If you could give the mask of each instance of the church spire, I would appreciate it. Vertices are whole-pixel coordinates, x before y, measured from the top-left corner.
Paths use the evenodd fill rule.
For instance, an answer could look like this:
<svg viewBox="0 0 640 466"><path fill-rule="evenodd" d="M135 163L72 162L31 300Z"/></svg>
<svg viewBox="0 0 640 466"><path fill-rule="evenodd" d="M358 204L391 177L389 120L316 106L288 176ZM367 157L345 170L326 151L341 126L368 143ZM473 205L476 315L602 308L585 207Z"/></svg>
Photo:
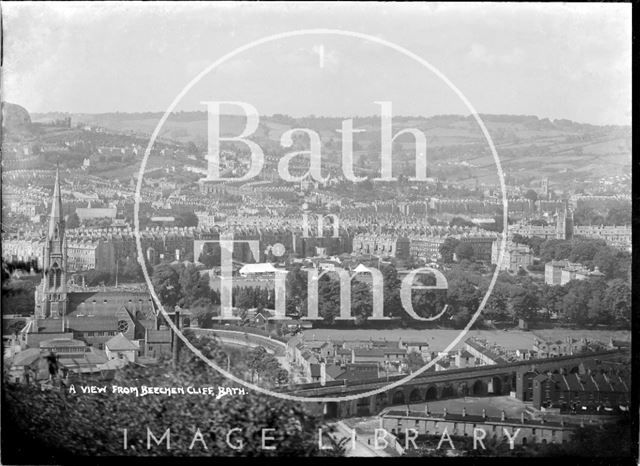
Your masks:
<svg viewBox="0 0 640 466"><path fill-rule="evenodd" d="M63 220L62 215L62 204L60 184L59 173L59 168L56 166L56 176L54 184L54 190L52 198L52 203L49 222L48 235L48 239L58 239L62 233L61 229Z"/></svg>

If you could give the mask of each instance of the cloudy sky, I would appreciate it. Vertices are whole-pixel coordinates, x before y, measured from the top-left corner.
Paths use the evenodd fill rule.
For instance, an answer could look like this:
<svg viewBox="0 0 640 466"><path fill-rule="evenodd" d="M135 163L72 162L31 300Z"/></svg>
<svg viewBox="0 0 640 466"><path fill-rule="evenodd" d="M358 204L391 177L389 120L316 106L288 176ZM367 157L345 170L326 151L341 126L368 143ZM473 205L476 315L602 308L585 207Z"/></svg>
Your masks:
<svg viewBox="0 0 640 466"><path fill-rule="evenodd" d="M259 39L287 31L327 28L364 33L396 44L423 58L459 89L479 113L524 114L598 124L631 124L631 7L627 4L394 4L384 3L242 4L162 3L158 2L82 4L10 2L2 5L4 34L3 99L25 106L30 112L62 111L80 113L163 111L196 75L225 54ZM456 94L433 72L395 50L360 38L327 34L312 34L271 41L239 53L211 72L185 95L177 109L204 111L203 100L240 100L251 103L263 114L319 115L336 116L377 114L376 100L392 101L394 114L423 115L470 113Z"/></svg>

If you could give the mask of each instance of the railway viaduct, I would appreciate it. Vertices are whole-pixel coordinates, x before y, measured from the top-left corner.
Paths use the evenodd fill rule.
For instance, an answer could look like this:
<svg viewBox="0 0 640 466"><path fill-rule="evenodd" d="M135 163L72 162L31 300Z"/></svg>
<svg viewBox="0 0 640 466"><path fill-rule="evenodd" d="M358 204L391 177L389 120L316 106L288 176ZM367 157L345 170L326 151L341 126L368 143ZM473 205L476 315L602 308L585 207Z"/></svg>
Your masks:
<svg viewBox="0 0 640 466"><path fill-rule="evenodd" d="M481 366L435 372L426 372L402 385L375 395L343 402L331 402L317 403L316 409L322 412L327 418L375 414L385 407L389 406L468 396L487 396L508 395L514 391L517 398L526 401L531 400L533 378L540 373L549 372L563 372L572 373L584 371L587 367L600 361L611 361L628 359L628 354L619 350L613 350L543 359L536 359L493 365ZM289 388L287 392L300 396L319 397L342 397L370 391L384 387L395 381L402 380L403 375L354 382L338 381L327 382L324 386L319 383L297 385Z"/></svg>

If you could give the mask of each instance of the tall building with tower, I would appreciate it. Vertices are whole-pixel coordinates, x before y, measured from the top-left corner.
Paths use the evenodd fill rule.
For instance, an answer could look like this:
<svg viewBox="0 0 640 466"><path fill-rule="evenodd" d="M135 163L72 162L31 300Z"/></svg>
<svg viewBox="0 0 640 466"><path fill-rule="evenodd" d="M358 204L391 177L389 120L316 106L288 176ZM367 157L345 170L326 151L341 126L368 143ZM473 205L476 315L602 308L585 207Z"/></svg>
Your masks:
<svg viewBox="0 0 640 466"><path fill-rule="evenodd" d="M67 274L67 246L64 232L65 228L62 213L62 204L59 179L59 170L57 170L54 185L53 199L43 254L43 276L40 288L36 290L36 315L40 318L60 318L66 314L67 292L66 278Z"/></svg>
<svg viewBox="0 0 640 466"><path fill-rule="evenodd" d="M545 177L545 178L542 179L541 184L541 194L543 198L543 199L548 200L549 196L549 179Z"/></svg>
<svg viewBox="0 0 640 466"><path fill-rule="evenodd" d="M556 211L556 239L569 240L573 238L573 227L574 223L573 216L573 210L568 207L568 202L565 200L564 207L561 211Z"/></svg>
<svg viewBox="0 0 640 466"><path fill-rule="evenodd" d="M133 289L110 287L98 289L79 288L68 283L68 253L61 196L59 172L57 170L55 181L48 228L43 249L43 278L35 293L35 310L33 318L27 323L24 334L26 347L41 347L44 342L55 341L59 342L80 341L91 347L101 351L106 349L106 343L116 336L121 335L135 344L141 356L155 357L171 353L172 335L162 315L156 309L149 293L143 285ZM170 315L176 315L173 310L167 309Z"/></svg>

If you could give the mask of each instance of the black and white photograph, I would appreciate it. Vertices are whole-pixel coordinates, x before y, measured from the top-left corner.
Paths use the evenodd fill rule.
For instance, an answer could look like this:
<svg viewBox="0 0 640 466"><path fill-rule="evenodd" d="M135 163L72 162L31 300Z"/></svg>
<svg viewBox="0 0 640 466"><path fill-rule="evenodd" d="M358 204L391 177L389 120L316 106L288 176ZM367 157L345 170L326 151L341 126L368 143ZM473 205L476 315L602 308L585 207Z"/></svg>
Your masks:
<svg viewBox="0 0 640 466"><path fill-rule="evenodd" d="M540 459L571 464L638 465L638 352L632 341L639 322L632 307L632 3L386 2L4 1L1 6L2 369L0 460L4 465L101 464L140 458L152 462L224 457L327 457L438 458L441 462Z"/></svg>

